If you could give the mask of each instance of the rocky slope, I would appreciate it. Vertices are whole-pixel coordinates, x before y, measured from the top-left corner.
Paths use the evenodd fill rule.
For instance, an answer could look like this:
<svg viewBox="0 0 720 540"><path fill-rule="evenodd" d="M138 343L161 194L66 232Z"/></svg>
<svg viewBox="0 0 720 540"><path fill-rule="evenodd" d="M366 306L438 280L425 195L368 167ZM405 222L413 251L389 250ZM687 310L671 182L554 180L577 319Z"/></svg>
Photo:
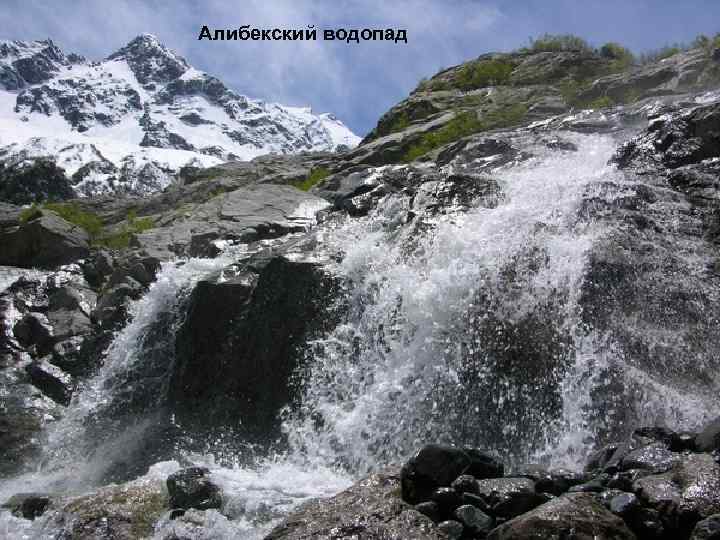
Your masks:
<svg viewBox="0 0 720 540"><path fill-rule="evenodd" d="M2 293L0 445L4 451L2 495L37 492L8 502L16 517L5 515L9 527L57 538L202 538L206 536L262 538L528 538L539 529L546 537L649 538L714 538L718 515L717 390L719 307L720 53L699 47L645 66L619 69L612 58L586 51L529 52L485 56L436 75L385 115L361 145L346 152L275 156L183 170L178 182L148 197L91 197L30 208L4 203L0 226ZM180 60L169 58L161 71L174 74Z"/></svg>
<svg viewBox="0 0 720 540"><path fill-rule="evenodd" d="M27 168L38 158L49 158L64 170L68 183L77 194L86 196L117 192L143 194L165 189L180 168L187 165L208 166L231 160L246 160L262 154L330 150L355 146L359 139L331 114L314 115L310 109L286 107L251 99L231 91L219 79L195 69L183 58L161 44L154 36L146 34L138 37L102 61L89 61L72 53L67 55L49 40L32 42L0 41L0 157L4 170L0 183L11 182L10 172ZM20 202L31 202L35 198L30 193Z"/></svg>

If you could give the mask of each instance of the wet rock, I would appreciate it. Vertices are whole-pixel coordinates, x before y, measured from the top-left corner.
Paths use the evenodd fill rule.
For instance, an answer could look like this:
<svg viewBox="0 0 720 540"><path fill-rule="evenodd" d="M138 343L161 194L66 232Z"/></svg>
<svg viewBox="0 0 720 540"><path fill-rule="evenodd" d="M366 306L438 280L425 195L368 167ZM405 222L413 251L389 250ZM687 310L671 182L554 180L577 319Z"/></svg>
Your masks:
<svg viewBox="0 0 720 540"><path fill-rule="evenodd" d="M463 524L466 530L475 535L482 535L487 534L493 526L494 522L493 518L472 505L463 505L455 509L454 516L459 522Z"/></svg>
<svg viewBox="0 0 720 540"><path fill-rule="evenodd" d="M635 536L628 528L622 520L607 510L590 494L578 493L558 497L493 529L488 536L488 540L523 540L529 538L593 538L599 540L634 540Z"/></svg>
<svg viewBox="0 0 720 540"><path fill-rule="evenodd" d="M104 284L106 280L113 272L113 260L110 254L104 250L97 250L92 253L90 257L85 260L82 265L83 274L88 284L98 290Z"/></svg>
<svg viewBox="0 0 720 540"><path fill-rule="evenodd" d="M583 473L562 469L556 469L548 472L547 475L537 480L535 487L536 491L550 493L554 495L559 495L568 491L573 486L585 483L589 478Z"/></svg>
<svg viewBox="0 0 720 540"><path fill-rule="evenodd" d="M222 507L222 490L209 480L209 469L201 467L191 467L179 471L169 476L167 480L167 486L169 494L169 503L172 508L195 509L204 510Z"/></svg>
<svg viewBox="0 0 720 540"><path fill-rule="evenodd" d="M47 494L39 493L20 493L14 495L3 504L2 507L10 510L14 515L22 517L26 519L33 520L42 515L51 504L51 498Z"/></svg>
<svg viewBox="0 0 720 540"><path fill-rule="evenodd" d="M535 494L535 485L531 480L524 478L500 478L496 479L486 479L478 481L478 493L495 511L495 507L502 504L501 509L511 514L516 505L512 501L517 498L517 507L526 505L531 498L527 494Z"/></svg>
<svg viewBox="0 0 720 540"><path fill-rule="evenodd" d="M720 448L720 418L717 418L705 426L697 435L694 441L695 445L700 452L710 452Z"/></svg>
<svg viewBox="0 0 720 540"><path fill-rule="evenodd" d="M482 497L476 494L472 493L462 493L461 500L462 504L467 505L472 505L486 513L490 513L490 507Z"/></svg>
<svg viewBox="0 0 720 540"><path fill-rule="evenodd" d="M431 496L431 500L437 504L442 515L446 516L452 514L455 509L460 506L462 502L462 498L461 494L451 488L444 487L442 488L438 488L434 490Z"/></svg>
<svg viewBox="0 0 720 540"><path fill-rule="evenodd" d="M68 385L67 377L58 372L57 368L54 368L48 364L42 364L33 362L24 367L30 383L56 402L62 405L67 406L70 402L72 395L72 388Z"/></svg>
<svg viewBox="0 0 720 540"><path fill-rule="evenodd" d="M629 516L638 510L640 506L640 503L637 497L631 493L622 493L612 498L609 503L609 508L611 512L624 518Z"/></svg>
<svg viewBox="0 0 720 540"><path fill-rule="evenodd" d="M453 520L447 520L438 524L438 530L442 532L448 539L453 540L457 540L461 538L464 530L463 524L457 521Z"/></svg>
<svg viewBox="0 0 720 540"><path fill-rule="evenodd" d="M621 459L620 464L620 469L624 471L635 469L641 469L650 471L652 473L662 473L672 468L680 459L680 455L670 451L664 443L658 442L630 452Z"/></svg>
<svg viewBox="0 0 720 540"><path fill-rule="evenodd" d="M436 527L430 519L402 500L399 495L400 485L399 475L391 473L381 473L372 475L333 497L309 502L302 505L288 516L266 536L265 540L301 540L326 536L330 530L334 536L356 536L360 538L411 538L415 540L437 540L446 539L442 526ZM462 535L462 525L458 523L459 529Z"/></svg>
<svg viewBox="0 0 720 540"><path fill-rule="evenodd" d="M0 256L0 264L28 268L34 267L47 268L52 268L84 258L89 254L89 238L87 233L81 228L66 221L52 211L43 210L39 216L26 222L13 226L2 228L0 232L0 244L4 245Z"/></svg>
<svg viewBox="0 0 720 540"><path fill-rule="evenodd" d="M683 456L681 461L671 471L661 474L647 476L634 482L633 486L640 499L663 514L671 527L686 529L697 521L720 512L720 467L709 454L689 454Z"/></svg>
<svg viewBox="0 0 720 540"><path fill-rule="evenodd" d="M52 514L48 528L54 530L54 540L96 540L100 538L116 540L134 540L151 536L155 525L161 517L168 509L166 496L163 492L161 482L154 480L141 480L131 483L104 487L92 493L71 499L60 508L58 512Z"/></svg>
<svg viewBox="0 0 720 540"><path fill-rule="evenodd" d="M426 516L435 522L439 522L441 519L441 514L440 507L437 502L431 501L427 501L415 505L414 507L417 511Z"/></svg>
<svg viewBox="0 0 720 540"><path fill-rule="evenodd" d="M690 540L720 540L720 514L716 514L698 522L693 531Z"/></svg>
<svg viewBox="0 0 720 540"><path fill-rule="evenodd" d="M277 412L290 402L293 392L290 377L305 359L303 347L309 338L334 324L335 316L330 306L338 294L339 283L324 271L317 257L284 256L273 250L250 261L237 273L222 277L218 274L199 282L191 294L185 320L176 337L176 358L169 385L170 406L180 422L202 429L212 426L240 430L247 439L260 442L275 441L279 435L280 423Z"/></svg>
<svg viewBox="0 0 720 540"><path fill-rule="evenodd" d="M456 479L452 482L451 487L460 494L465 493L477 494L479 491L477 480L474 476L467 474L463 474Z"/></svg>
<svg viewBox="0 0 720 540"><path fill-rule="evenodd" d="M470 459L470 463L464 473L474 477L479 480L486 479L501 478L504 473L504 467L503 463L493 456L481 450L473 448L465 447L463 449Z"/></svg>
<svg viewBox="0 0 720 540"><path fill-rule="evenodd" d="M14 336L23 347L35 347L40 356L47 354L51 349L53 340L52 327L45 315L38 313L27 313L14 325L13 330Z"/></svg>
<svg viewBox="0 0 720 540"><path fill-rule="evenodd" d="M459 476L465 472L470 464L470 459L464 451L458 448L431 444L422 448L407 462L403 465L401 473L402 495L403 499L411 504L415 504L429 499L437 488L443 486L449 486Z"/></svg>
<svg viewBox="0 0 720 540"><path fill-rule="evenodd" d="M521 515L551 500L554 496L545 493L515 492L509 494L493 506L491 511L496 516L508 519Z"/></svg>

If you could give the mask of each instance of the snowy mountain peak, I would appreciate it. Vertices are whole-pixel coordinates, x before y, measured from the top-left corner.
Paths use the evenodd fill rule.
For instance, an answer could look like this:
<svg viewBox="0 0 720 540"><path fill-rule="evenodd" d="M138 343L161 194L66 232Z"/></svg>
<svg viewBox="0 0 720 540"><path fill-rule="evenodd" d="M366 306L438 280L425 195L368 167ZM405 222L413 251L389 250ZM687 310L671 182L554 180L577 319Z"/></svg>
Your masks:
<svg viewBox="0 0 720 540"><path fill-rule="evenodd" d="M187 71L190 67L185 59L166 47L153 34L141 34L132 40L124 47L109 56L107 60L126 60L138 80L142 84L153 82L167 82L177 78Z"/></svg>
<svg viewBox="0 0 720 540"><path fill-rule="evenodd" d="M161 189L173 180L175 173L184 165L211 166L225 161L246 160L268 153L290 154L306 151L331 151L357 145L360 139L332 114L316 114L308 107L289 107L254 99L235 93L219 79L192 67L184 58L162 44L155 35L142 34L101 62L88 62L76 55L67 55L49 40L28 42L10 41L0 42L0 162L11 163L14 156L26 159L49 157L64 169L79 196L122 191L137 194Z"/></svg>
<svg viewBox="0 0 720 540"><path fill-rule="evenodd" d="M4 40L0 41L0 86L8 90L18 90L34 84L45 82L59 72L63 67L83 61L82 57L73 54L66 56L61 49L54 44L50 39L35 41L12 41Z"/></svg>

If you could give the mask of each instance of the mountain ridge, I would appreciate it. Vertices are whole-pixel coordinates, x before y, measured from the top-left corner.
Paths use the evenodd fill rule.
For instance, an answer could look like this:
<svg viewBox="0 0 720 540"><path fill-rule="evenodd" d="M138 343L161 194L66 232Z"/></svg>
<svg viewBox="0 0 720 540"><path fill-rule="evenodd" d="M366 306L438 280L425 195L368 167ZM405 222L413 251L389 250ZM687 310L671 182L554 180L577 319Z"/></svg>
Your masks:
<svg viewBox="0 0 720 540"><path fill-rule="evenodd" d="M69 183L79 196L121 193L140 195L165 189L184 165L207 166L229 161L245 161L269 153L290 154L308 151L333 151L354 146L360 139L332 114L314 114L310 108L288 107L243 96L229 89L220 79L192 67L183 57L166 47L153 34L141 34L102 61L89 61L77 54L66 54L49 39L42 41L1 41L0 47L0 159L11 167L39 158L49 158L66 171Z"/></svg>

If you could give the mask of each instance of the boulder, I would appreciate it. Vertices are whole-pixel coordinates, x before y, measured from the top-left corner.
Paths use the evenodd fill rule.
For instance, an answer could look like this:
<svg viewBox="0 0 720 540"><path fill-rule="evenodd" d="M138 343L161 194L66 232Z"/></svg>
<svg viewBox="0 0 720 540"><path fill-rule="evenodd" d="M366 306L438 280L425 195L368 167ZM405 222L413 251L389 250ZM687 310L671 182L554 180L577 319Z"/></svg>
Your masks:
<svg viewBox="0 0 720 540"><path fill-rule="evenodd" d="M663 514L669 526L684 530L691 528L699 520L720 512L720 467L710 454L689 454L683 455L680 462L671 471L638 479L633 486L640 499Z"/></svg>
<svg viewBox="0 0 720 540"><path fill-rule="evenodd" d="M720 540L720 514L716 514L698 522L693 531L690 540Z"/></svg>
<svg viewBox="0 0 720 540"><path fill-rule="evenodd" d="M31 384L60 405L67 406L70 402L72 395L72 389L69 382L69 378L57 368L46 363L33 362L25 366L25 371Z"/></svg>
<svg viewBox="0 0 720 540"><path fill-rule="evenodd" d="M430 498L436 489L444 486L448 486L468 469L471 461L467 453L461 449L454 447L431 444L423 447L409 460L403 466L401 472L402 498L408 503L416 504Z"/></svg>
<svg viewBox="0 0 720 540"><path fill-rule="evenodd" d="M169 392L170 404L180 422L200 428L219 427L242 430L243 436L258 442L275 441L280 436L279 410L290 402L294 391L289 377L301 364L304 358L304 345L309 337L331 326L336 319L329 307L337 294L337 282L323 271L316 258L288 257L271 253L267 257L255 259L234 276L232 269L223 277L216 275L198 282L190 297L185 320L176 337L176 359L170 379Z"/></svg>
<svg viewBox="0 0 720 540"><path fill-rule="evenodd" d="M485 535L491 530L494 524L493 518L472 505L463 505L455 509L454 516L459 522L463 524L465 530L474 535Z"/></svg>
<svg viewBox="0 0 720 540"><path fill-rule="evenodd" d="M584 493L575 493L558 497L493 529L488 536L488 540L525 540L531 538L571 538L601 540L634 540L636 537L621 519L610 512L591 495Z"/></svg>
<svg viewBox="0 0 720 540"><path fill-rule="evenodd" d="M209 469L202 467L191 467L175 472L167 478L167 486L169 494L169 505L175 509L187 509L194 508L199 510L216 509L222 507L222 490L208 479Z"/></svg>
<svg viewBox="0 0 720 540"><path fill-rule="evenodd" d="M659 473L666 472L679 462L681 455L671 452L667 447L665 443L657 442L630 452L620 460L620 469L624 471L632 469L641 469L650 471L652 473Z"/></svg>
<svg viewBox="0 0 720 540"><path fill-rule="evenodd" d="M54 268L87 257L89 253L89 236L83 229L66 221L52 211L43 210L37 217L26 222L21 222L14 226L6 227L0 230L0 245L4 246L0 254L0 265L6 265L27 268L37 267L44 268Z"/></svg>
<svg viewBox="0 0 720 540"><path fill-rule="evenodd" d="M14 495L3 504L2 507L10 510L13 515L20 516L26 519L33 520L42 515L51 504L51 499L49 495L42 493L20 493Z"/></svg>
<svg viewBox="0 0 720 540"><path fill-rule="evenodd" d="M447 540L448 536L436 528L432 520L416 510L400 498L400 477L394 473L379 473L370 476L332 498L311 501L302 505L288 516L266 536L264 540L304 540L312 538L374 538L426 540ZM463 527L458 523L461 535Z"/></svg>

